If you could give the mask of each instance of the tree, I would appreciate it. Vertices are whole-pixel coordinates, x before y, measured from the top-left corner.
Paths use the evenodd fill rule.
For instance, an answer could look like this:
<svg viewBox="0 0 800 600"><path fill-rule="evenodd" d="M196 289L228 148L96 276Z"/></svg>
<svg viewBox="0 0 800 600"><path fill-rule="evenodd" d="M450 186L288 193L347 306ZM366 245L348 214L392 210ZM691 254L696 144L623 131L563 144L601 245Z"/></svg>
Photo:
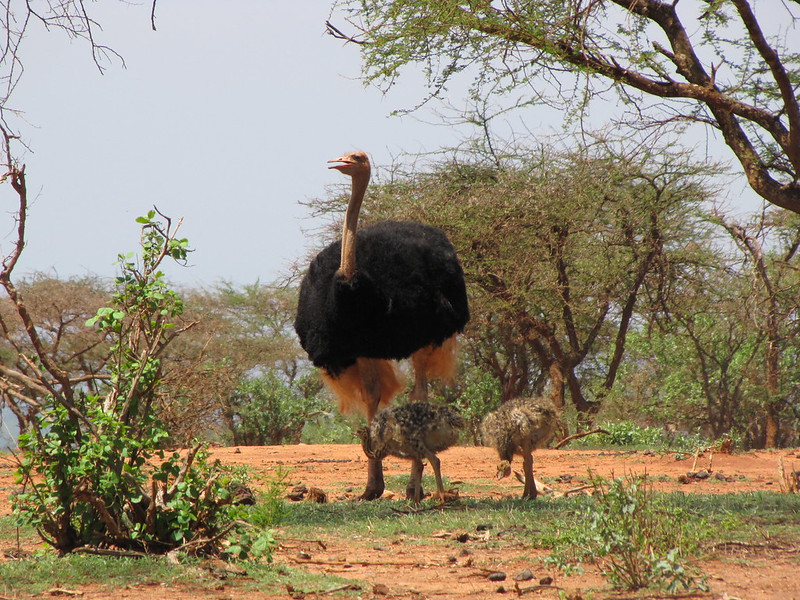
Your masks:
<svg viewBox="0 0 800 600"><path fill-rule="evenodd" d="M781 416L789 406L789 390L793 387L792 378L782 367L783 356L790 348L794 334L794 324L799 308L798 301L797 252L800 247L800 233L795 215L789 215L789 219L775 211L756 217L751 223L743 225L732 221L719 214L715 216L719 223L730 235L744 255L744 261L749 267L754 282L751 293L758 299L754 304L752 321L758 331L762 331L765 338L763 357L766 399L764 409L765 418L764 443L767 447L778 447L781 431ZM767 245L768 238L775 229L778 233L777 240Z"/></svg>
<svg viewBox="0 0 800 600"><path fill-rule="evenodd" d="M800 11L795 2L768 1L755 6L745 0L663 2L659 0L561 0L489 2L485 0L338 0L335 5L357 31L353 36L329 23L329 31L336 36L358 42L364 59L364 80L391 87L405 65L423 65L432 97L443 96L452 80L464 70L473 75L473 96L480 101L491 94L516 95L517 104L566 101L583 106L587 100L612 88L629 110L636 127L649 115L657 125L676 122L701 123L719 132L739 162L752 190L769 202L800 214L800 104L796 95L800 74L800 38L786 22L796 22Z"/></svg>
<svg viewBox="0 0 800 600"><path fill-rule="evenodd" d="M280 376L288 386L305 397L307 388L297 385L306 361L292 328L296 302L296 290L284 285L255 283L239 287L224 283L210 290L185 290L186 317L198 322L197 326L176 340L165 353L165 363L169 368L169 376L163 379L170 401L163 403L160 413L176 440L188 443L194 436L211 434L223 438L235 437L237 412L236 391L249 380L267 374Z"/></svg>
<svg viewBox="0 0 800 600"><path fill-rule="evenodd" d="M387 182L374 184L363 214L364 220L409 219L430 223L446 230L457 249L468 282L473 320L465 336L471 364L490 372L501 384L503 399L541 390L547 380L556 403L563 406L566 392L579 413L593 413L615 381L625 350L626 335L636 316L635 309L644 289L654 295L667 288L662 280L670 274L660 269L666 251L675 253L695 235L693 212L710 194L703 180L710 167L690 164L683 155L673 156L640 146L626 147L607 143L570 152L539 151L520 154L514 159L480 161L457 158L411 174L393 173Z"/></svg>

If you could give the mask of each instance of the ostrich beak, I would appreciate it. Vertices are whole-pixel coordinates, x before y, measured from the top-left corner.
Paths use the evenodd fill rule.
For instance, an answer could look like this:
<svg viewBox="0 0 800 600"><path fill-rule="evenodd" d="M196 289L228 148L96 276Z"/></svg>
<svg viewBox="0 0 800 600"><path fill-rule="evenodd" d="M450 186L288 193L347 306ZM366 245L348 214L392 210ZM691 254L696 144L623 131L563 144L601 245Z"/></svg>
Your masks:
<svg viewBox="0 0 800 600"><path fill-rule="evenodd" d="M339 158L327 161L329 163L345 163L343 164L333 164L327 168L331 169L335 169L340 170L345 167L353 164L353 161L345 157L341 157Z"/></svg>

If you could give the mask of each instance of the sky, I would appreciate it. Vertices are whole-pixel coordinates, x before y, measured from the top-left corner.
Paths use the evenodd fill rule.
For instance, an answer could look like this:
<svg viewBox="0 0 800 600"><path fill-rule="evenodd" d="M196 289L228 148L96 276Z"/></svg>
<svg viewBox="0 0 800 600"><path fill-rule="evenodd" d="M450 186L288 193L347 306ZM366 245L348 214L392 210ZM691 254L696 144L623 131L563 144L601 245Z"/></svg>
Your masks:
<svg viewBox="0 0 800 600"><path fill-rule="evenodd" d="M285 2L175 0L157 3L156 32L150 29L150 5L113 2L88 4L103 27L97 38L123 56L126 67L112 61L101 75L85 42L35 28L21 51L25 72L10 105L25 112L19 130L28 148L23 154L30 198L28 243L15 275L41 271L64 278L85 275L114 276L117 254L137 250L139 229L134 220L154 206L174 219L183 218L181 233L194 249L187 268L167 267L170 282L190 287L208 287L224 281L239 285L279 280L294 262L305 262L310 249L318 247L305 201L327 195L331 185L347 183L340 173L328 170L325 162L354 149L369 151L375 165L388 165L399 155L434 151L457 143L473 132L441 124L432 111L423 110L413 116L391 117L393 109L412 107L424 97L423 79L407 72L388 95L359 81L361 62L358 48L324 33L332 0ZM0 186L0 251L7 254L16 238L12 212L17 199L8 185ZM534 109L525 115L526 129L553 132L553 116Z"/></svg>
<svg viewBox="0 0 800 600"><path fill-rule="evenodd" d="M393 110L420 100L422 88L408 89L408 93L388 96L359 82L360 59L357 47L324 34L331 0L288 2L176 0L157 3L156 31L151 31L149 4L105 3L98 19L104 28L97 38L123 56L126 68L112 62L102 75L92 61L87 44L54 32L34 31L21 53L26 70L10 104L24 112L25 123L19 129L30 150L23 154L31 203L28 225L28 243L16 274L43 271L62 277L90 275L114 276L117 253L137 250L139 228L134 220L154 206L176 220L182 216L181 236L188 238L193 249L188 268L168 268L169 280L189 286L210 286L222 280L242 284L279 279L293 262L304 259L315 244L309 212L300 202L325 195L329 185L347 183L340 173L328 170L326 162L356 148L369 152L376 164L389 164L399 153L430 151L456 142L460 135L451 128L424 123L417 117L388 117ZM10 214L17 199L8 185L0 187L0 251L9 252L16 229Z"/></svg>

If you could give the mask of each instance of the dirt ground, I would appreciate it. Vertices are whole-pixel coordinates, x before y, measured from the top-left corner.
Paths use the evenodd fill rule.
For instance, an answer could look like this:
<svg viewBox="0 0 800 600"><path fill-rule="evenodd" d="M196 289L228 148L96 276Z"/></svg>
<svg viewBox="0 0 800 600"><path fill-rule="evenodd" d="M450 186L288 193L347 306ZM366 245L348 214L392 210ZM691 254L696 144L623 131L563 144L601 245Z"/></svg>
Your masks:
<svg viewBox="0 0 800 600"><path fill-rule="evenodd" d="M274 561L314 572L336 575L361 582L362 598L440 599L444 600L518 597L583 600L662 597L611 593L600 574L588 567L582 575L565 576L555 569L544 567L539 559L547 554L522 545L485 543L490 536L501 536L503 532L466 532L444 531L424 546L401 538L383 546L370 543L368 530L358 539L334 539L323 536L301 540L283 539ZM601 476L649 474L658 490L691 493L736 493L760 490L781 491L778 464L781 456L787 471L800 469L800 450L789 450L740 454L706 453L699 456L640 452L538 450L535 456L536 474L558 493L579 487L589 469ZM703 560L702 567L712 591L691 597L725 600L800 600L800 540L766 540L762 543L717 549L713 560ZM289 482L322 489L330 502L355 502L366 478L366 461L359 447L352 445L302 445L212 449L212 455L227 464L248 465L254 472L269 475L279 465L290 471ZM459 447L440 453L443 473L457 489L459 482L479 483L483 492L461 491L461 497L521 495L522 485L512 477L498 482L493 478L497 457L489 448ZM201 598L217 600L246 597L223 585L212 594L176 589L132 586L112 596L131 600ZM14 489L11 464L0 460L0 515L9 514L8 494ZM383 462L387 477L408 475L410 463L390 457ZM99 600L109 597L107 592L89 588L80 590L81 598ZM287 590L278 597L292 598L333 597L333 594L308 594ZM687 472L707 470L708 478L685 478ZM503 571L508 577L502 581L489 580L489 573ZM402 497L404 489L387 489L385 497ZM526 569L532 572L533 578L515 581ZM245 596L249 598L266 597L257 592ZM547 502L547 496L536 501Z"/></svg>

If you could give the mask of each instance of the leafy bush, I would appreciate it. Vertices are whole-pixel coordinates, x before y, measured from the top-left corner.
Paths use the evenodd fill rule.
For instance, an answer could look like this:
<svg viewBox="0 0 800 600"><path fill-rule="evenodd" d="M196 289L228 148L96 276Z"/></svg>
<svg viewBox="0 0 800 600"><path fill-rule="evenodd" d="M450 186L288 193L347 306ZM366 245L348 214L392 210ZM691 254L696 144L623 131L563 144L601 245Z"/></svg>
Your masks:
<svg viewBox="0 0 800 600"><path fill-rule="evenodd" d="M658 427L641 427L630 421L608 422L599 425L609 434L600 434L578 439L571 443L573 448L615 447L637 449L692 451L710 446L710 442L697 435L692 435L678 432L672 433Z"/></svg>
<svg viewBox="0 0 800 600"><path fill-rule="evenodd" d="M304 428L308 422L325 417L330 407L327 401L318 395L306 396L300 393L296 386L290 385L275 372L271 371L241 382L235 391L231 403L236 413L233 426L234 443L245 445L266 445L299 442Z"/></svg>
<svg viewBox="0 0 800 600"><path fill-rule="evenodd" d="M210 463L202 445L197 445L183 455L175 452L168 456L162 448L169 434L154 413L161 382L161 351L178 333L175 323L184 309L180 297L168 287L158 266L166 256L180 261L187 257L188 241L174 237L168 218L165 227L153 211L137 220L142 225L141 264L131 255L119 256L120 272L111 306L102 308L86 324L97 327L112 341L108 372L98 373L93 379L73 381L51 361L47 369L56 376L57 386L45 380L49 391L31 429L20 436L22 455L18 474L24 490L13 501L19 522L35 526L43 540L64 555L77 549L143 553L160 553L178 549L191 554L223 554L237 555L269 555L274 544L270 531L250 527L235 518L236 493L247 485L246 473ZM238 536L235 545L225 539ZM52 359L43 354L39 358L44 362Z"/></svg>
<svg viewBox="0 0 800 600"><path fill-rule="evenodd" d="M705 590L705 584L697 579L697 575L687 563L687 555L697 549L697 540L692 538L688 523L693 522L680 510L669 507L656 496L646 479L630 477L608 481L595 477L593 481L595 492L594 500L581 508L574 526L555 545L555 549L549 561L563 569L573 567L575 562L596 560L613 586L630 590L654 586L674 592L680 589L688 590L694 587Z"/></svg>
<svg viewBox="0 0 800 600"><path fill-rule="evenodd" d="M466 375L466 382L460 394L454 399L453 403L461 415L465 418L472 443L480 444L480 424L485 416L500 405L501 399L501 391L499 382L489 374L476 369L470 369Z"/></svg>

